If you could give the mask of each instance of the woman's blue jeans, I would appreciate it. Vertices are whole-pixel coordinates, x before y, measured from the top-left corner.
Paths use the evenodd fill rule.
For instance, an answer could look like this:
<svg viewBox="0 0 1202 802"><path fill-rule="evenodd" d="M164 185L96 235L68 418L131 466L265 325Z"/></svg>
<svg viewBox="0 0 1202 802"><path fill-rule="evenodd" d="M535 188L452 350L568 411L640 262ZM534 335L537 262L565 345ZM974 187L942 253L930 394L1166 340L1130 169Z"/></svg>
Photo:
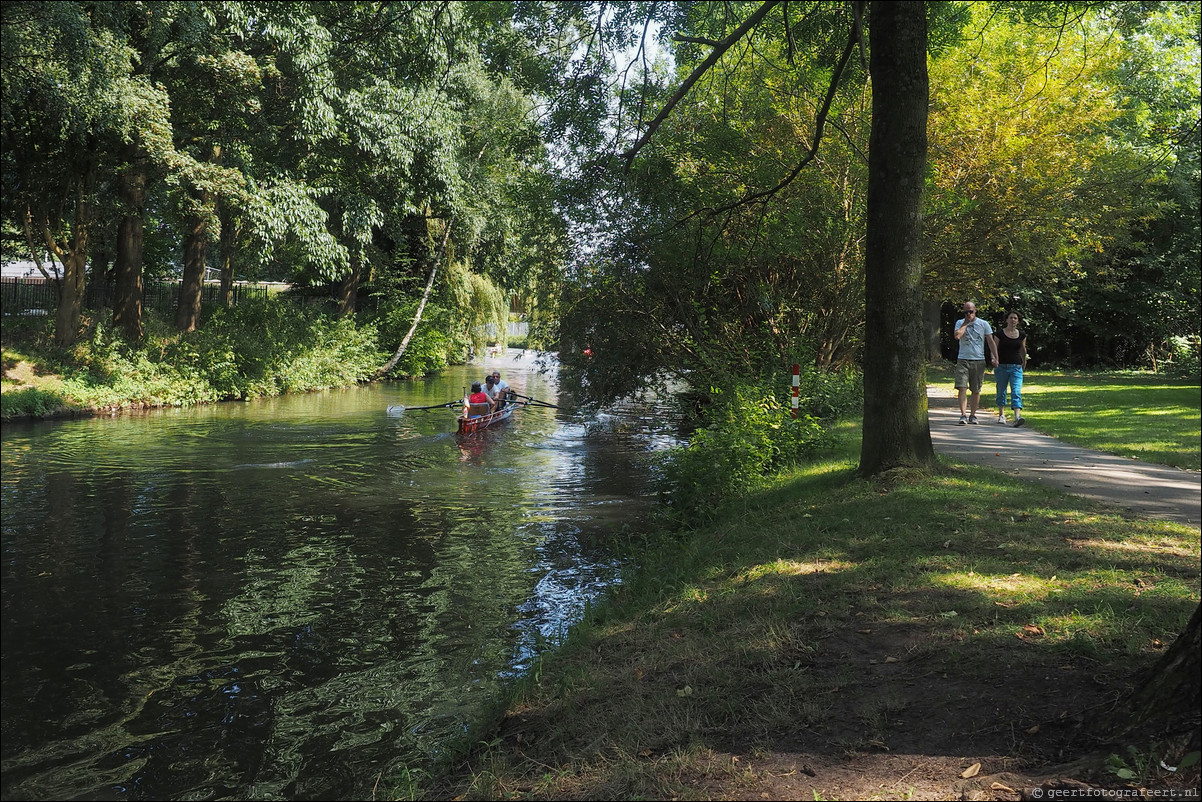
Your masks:
<svg viewBox="0 0 1202 802"><path fill-rule="evenodd" d="M1023 379L1023 366L1016 364L999 364L994 369L996 384L996 405L999 409L1007 407L1006 400L1007 387L1010 391L1010 401L1009 406L1013 409L1023 409L1021 394Z"/></svg>

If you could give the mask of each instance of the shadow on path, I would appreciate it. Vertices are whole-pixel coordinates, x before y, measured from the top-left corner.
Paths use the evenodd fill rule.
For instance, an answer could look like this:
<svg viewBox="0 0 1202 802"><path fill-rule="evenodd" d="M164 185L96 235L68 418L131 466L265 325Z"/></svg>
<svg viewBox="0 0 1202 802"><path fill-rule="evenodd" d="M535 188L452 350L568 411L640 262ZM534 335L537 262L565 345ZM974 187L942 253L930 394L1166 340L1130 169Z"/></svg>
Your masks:
<svg viewBox="0 0 1202 802"><path fill-rule="evenodd" d="M937 453L965 462L983 464L1021 479L1040 482L1067 492L1114 505L1130 513L1198 525L1202 519L1202 474L1108 454L1069 444L1025 427L1017 428L996 424L996 410L991 407L983 409L979 425L960 426L957 400L950 389L932 386L928 390L929 422L932 440Z"/></svg>

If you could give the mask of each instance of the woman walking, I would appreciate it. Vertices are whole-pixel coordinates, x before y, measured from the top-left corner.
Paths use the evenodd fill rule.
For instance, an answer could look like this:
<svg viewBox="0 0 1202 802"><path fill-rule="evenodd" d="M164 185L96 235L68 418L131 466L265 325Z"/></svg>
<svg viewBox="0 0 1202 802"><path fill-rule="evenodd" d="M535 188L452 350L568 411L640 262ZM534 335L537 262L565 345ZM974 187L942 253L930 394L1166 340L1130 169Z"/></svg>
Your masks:
<svg viewBox="0 0 1202 802"><path fill-rule="evenodd" d="M1027 361L1027 335L1018 328L1020 319L1017 312L1011 311L1006 314L1004 327L993 334L997 349L998 363L994 370L996 383L996 404L998 408L997 424L1007 424L1005 412L1008 388L1010 405L1013 412L1013 425L1017 427L1026 425L1021 413L1023 407L1021 395L1024 368Z"/></svg>

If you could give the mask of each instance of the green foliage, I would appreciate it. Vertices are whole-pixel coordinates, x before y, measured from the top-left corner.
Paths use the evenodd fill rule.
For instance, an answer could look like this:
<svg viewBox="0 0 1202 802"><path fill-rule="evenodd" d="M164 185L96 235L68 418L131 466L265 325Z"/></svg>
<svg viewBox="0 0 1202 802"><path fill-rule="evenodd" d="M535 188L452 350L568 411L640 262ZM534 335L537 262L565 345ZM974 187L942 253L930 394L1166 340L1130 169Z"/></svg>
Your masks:
<svg viewBox="0 0 1202 802"><path fill-rule="evenodd" d="M829 424L838 417L858 411L862 403L862 378L853 370L830 372L811 368L806 371L799 389L799 417L791 417L791 378L780 376L762 383L731 382L723 387L711 386L708 405L703 410L705 425L692 435L688 444L665 453L663 457L660 494L664 512L675 523L691 526L703 521L724 503L756 488L772 473L805 460L829 444Z"/></svg>
<svg viewBox="0 0 1202 802"><path fill-rule="evenodd" d="M370 328L359 328L351 317L332 318L313 309L271 299L258 299L216 312L206 327L193 337L181 338L174 345L173 359L178 362L193 363L223 397L246 398L353 384L370 378L381 357L376 347L375 332Z"/></svg>
<svg viewBox="0 0 1202 802"><path fill-rule="evenodd" d="M106 321L97 322L69 353L49 349L29 333L30 356L61 374L61 383L53 391L67 403L83 407L107 409L187 405L233 399L244 399L351 385L371 378L383 358L376 347L376 330L370 326L359 327L353 318L336 318L290 300L268 299L245 300L234 308L217 310L203 330L182 335L174 332L166 322L148 315L148 333L141 343L131 344ZM17 390L11 403L7 385L4 392L6 416L11 404L52 403L51 395L36 396Z"/></svg>
<svg viewBox="0 0 1202 802"><path fill-rule="evenodd" d="M420 376L439 371L451 364L461 360L465 350L464 344L457 341L447 334L446 311L433 304L426 311L424 319L427 325L419 326L395 370L396 374L406 376ZM383 343L399 343L411 325L418 304L416 300L399 307L391 306L378 319L378 342Z"/></svg>
<svg viewBox="0 0 1202 802"><path fill-rule="evenodd" d="M40 389L35 387L26 387L4 392L0 397L0 418L7 419L26 416L38 417L55 413L71 406L60 392Z"/></svg>

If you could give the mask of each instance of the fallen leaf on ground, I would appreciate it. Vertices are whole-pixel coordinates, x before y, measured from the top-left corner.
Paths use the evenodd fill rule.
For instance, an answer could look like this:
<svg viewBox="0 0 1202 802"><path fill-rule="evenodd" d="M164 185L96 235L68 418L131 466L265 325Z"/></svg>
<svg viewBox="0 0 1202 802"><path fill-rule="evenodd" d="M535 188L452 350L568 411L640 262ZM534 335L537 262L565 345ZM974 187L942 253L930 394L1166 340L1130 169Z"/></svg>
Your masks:
<svg viewBox="0 0 1202 802"><path fill-rule="evenodd" d="M1032 735L1037 734L1040 729L1039 725L1035 725L1026 730L1026 734Z"/></svg>
<svg viewBox="0 0 1202 802"><path fill-rule="evenodd" d="M1046 633L1042 628L1036 625L1028 624L1023 626L1021 632L1016 633L1016 636L1020 638L1037 638L1042 636Z"/></svg>
<svg viewBox="0 0 1202 802"><path fill-rule="evenodd" d="M1014 789L999 782L994 782L990 785L992 790L1003 790L1012 793L1017 793Z"/></svg>
<svg viewBox="0 0 1202 802"><path fill-rule="evenodd" d="M973 777L979 773L982 765L978 762L973 764L962 772L960 776L965 779Z"/></svg>
<svg viewBox="0 0 1202 802"><path fill-rule="evenodd" d="M893 663L900 662L898 658L890 656L887 656L884 661L886 663Z"/></svg>

